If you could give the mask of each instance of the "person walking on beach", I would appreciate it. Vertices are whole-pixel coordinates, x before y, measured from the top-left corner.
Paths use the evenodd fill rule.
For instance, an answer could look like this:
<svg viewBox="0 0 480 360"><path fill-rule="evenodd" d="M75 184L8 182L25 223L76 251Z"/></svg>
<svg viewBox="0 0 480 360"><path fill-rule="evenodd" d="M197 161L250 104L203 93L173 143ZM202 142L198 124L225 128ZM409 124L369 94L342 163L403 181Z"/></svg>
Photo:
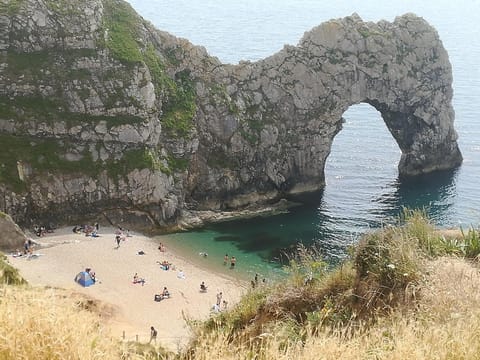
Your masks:
<svg viewBox="0 0 480 360"><path fill-rule="evenodd" d="M157 331L153 326L151 326L150 331L150 338L149 345L152 341L153 340L156 345Z"/></svg>
<svg viewBox="0 0 480 360"><path fill-rule="evenodd" d="M116 235L117 250L120 246L120 243L121 239L120 235Z"/></svg>
<svg viewBox="0 0 480 360"><path fill-rule="evenodd" d="M219 308L220 306L223 294L221 293L223 292L219 292L218 294L217 292L216 299L216 304Z"/></svg>
<svg viewBox="0 0 480 360"><path fill-rule="evenodd" d="M229 258L228 254L225 254L224 259L224 265L228 265L227 264L229 260Z"/></svg>
<svg viewBox="0 0 480 360"><path fill-rule="evenodd" d="M232 269L234 268L236 263L236 259L235 256L232 256L230 262L231 260L231 264L230 268Z"/></svg>

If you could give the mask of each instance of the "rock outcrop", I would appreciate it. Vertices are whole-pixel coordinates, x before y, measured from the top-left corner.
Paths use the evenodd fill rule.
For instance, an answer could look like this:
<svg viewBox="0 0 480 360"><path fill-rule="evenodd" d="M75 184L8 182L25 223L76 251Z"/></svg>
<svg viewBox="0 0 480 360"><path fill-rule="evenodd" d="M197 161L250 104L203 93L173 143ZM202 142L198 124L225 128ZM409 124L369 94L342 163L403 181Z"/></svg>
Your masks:
<svg viewBox="0 0 480 360"><path fill-rule="evenodd" d="M0 251L6 251L19 249L23 250L23 246L26 240L29 240L17 224L15 224L11 217L7 214L0 212Z"/></svg>
<svg viewBox="0 0 480 360"><path fill-rule="evenodd" d="M120 219L133 214L143 222L156 226L175 224L186 210L229 210L278 199L288 193L315 190L324 186L324 166L334 137L342 129L342 115L352 104L367 102L379 111L402 152L399 173L408 176L460 166L462 159L457 143L452 104L452 72L447 53L434 29L424 20L412 14L401 15L392 22L365 23L356 15L326 22L306 33L297 46L289 46L261 61L227 65L208 55L205 49L156 29L136 14L128 4L120 0L16 0L3 5L0 14L0 183L0 207L20 222L56 217L56 222L100 214Z"/></svg>

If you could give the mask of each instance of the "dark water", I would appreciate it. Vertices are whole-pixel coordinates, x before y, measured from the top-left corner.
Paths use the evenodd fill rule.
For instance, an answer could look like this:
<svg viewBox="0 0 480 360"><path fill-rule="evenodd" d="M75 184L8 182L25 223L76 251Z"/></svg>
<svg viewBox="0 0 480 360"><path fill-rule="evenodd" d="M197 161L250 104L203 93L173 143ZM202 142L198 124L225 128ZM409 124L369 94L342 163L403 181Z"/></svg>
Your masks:
<svg viewBox="0 0 480 360"><path fill-rule="evenodd" d="M256 60L268 56L281 49L284 44L296 44L304 32L326 20L346 16L356 12L365 20L376 21L383 19L391 21L398 15L410 12L420 15L436 28L449 54L454 76L454 94L453 103L456 114L455 126L459 135L459 143L464 159L463 165L457 170L425 176L404 182L398 178L397 166L401 152L377 111L367 104L352 105L344 115L346 122L343 129L336 137L326 165L326 186L323 192L307 195L305 205L292 209L289 213L270 217L223 223L193 232L172 235L167 241L170 245L190 256L206 251L210 256L198 260L208 266L221 268L224 252L238 257L238 272L250 275L255 272L263 274L279 271L273 262L298 242L306 244L318 243L330 261L341 259L348 244L355 242L361 233L394 221L403 207L424 208L433 221L441 227L478 225L480 221L480 190L478 184L480 177L480 62L480 0L440 1L373 1L259 0L225 1L207 0L129 0L139 13L159 28L188 39L195 44L205 46L210 53L225 62L236 63L240 60Z"/></svg>

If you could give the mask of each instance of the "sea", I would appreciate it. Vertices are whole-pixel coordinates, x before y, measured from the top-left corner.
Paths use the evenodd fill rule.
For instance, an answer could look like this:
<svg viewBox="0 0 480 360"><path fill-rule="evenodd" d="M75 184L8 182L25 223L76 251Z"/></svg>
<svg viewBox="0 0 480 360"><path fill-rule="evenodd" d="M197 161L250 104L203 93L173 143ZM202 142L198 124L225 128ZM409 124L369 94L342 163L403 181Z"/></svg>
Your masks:
<svg viewBox="0 0 480 360"><path fill-rule="evenodd" d="M210 55L218 57L222 62L235 64L242 60L256 61L271 55L283 48L285 44L296 45L305 32L329 19L340 18L356 13L365 21L394 20L396 16L411 13L421 16L436 28L447 51L453 68L455 127L459 135L458 142L464 158L462 166L457 169L406 180L399 179L397 166L400 158L400 150L377 111L367 103L351 106L344 114L344 127L336 137L326 164L326 186L322 191L297 199L301 205L279 215L232 221L206 226L198 230L168 235L157 239L200 265L244 278L253 278L254 274L266 279L283 275L292 250L300 246L314 246L329 264L336 264L344 259L350 245L355 244L363 234L385 225L395 223L404 208L423 209L436 226L443 228L459 227L463 229L478 228L480 221L480 48L480 0L391 0L184 0L128 0L137 12L158 28L206 48ZM233 271L223 264L224 254L237 257L237 265Z"/></svg>

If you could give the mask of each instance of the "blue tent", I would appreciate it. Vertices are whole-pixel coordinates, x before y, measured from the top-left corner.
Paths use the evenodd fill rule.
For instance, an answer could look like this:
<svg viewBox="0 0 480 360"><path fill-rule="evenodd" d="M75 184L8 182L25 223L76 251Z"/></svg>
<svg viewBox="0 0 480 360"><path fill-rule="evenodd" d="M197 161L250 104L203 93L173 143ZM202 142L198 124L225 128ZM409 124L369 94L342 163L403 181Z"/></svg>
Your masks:
<svg viewBox="0 0 480 360"><path fill-rule="evenodd" d="M86 287L90 286L94 284L94 282L89 273L84 271L82 271L76 275L75 280L76 282L85 287Z"/></svg>

